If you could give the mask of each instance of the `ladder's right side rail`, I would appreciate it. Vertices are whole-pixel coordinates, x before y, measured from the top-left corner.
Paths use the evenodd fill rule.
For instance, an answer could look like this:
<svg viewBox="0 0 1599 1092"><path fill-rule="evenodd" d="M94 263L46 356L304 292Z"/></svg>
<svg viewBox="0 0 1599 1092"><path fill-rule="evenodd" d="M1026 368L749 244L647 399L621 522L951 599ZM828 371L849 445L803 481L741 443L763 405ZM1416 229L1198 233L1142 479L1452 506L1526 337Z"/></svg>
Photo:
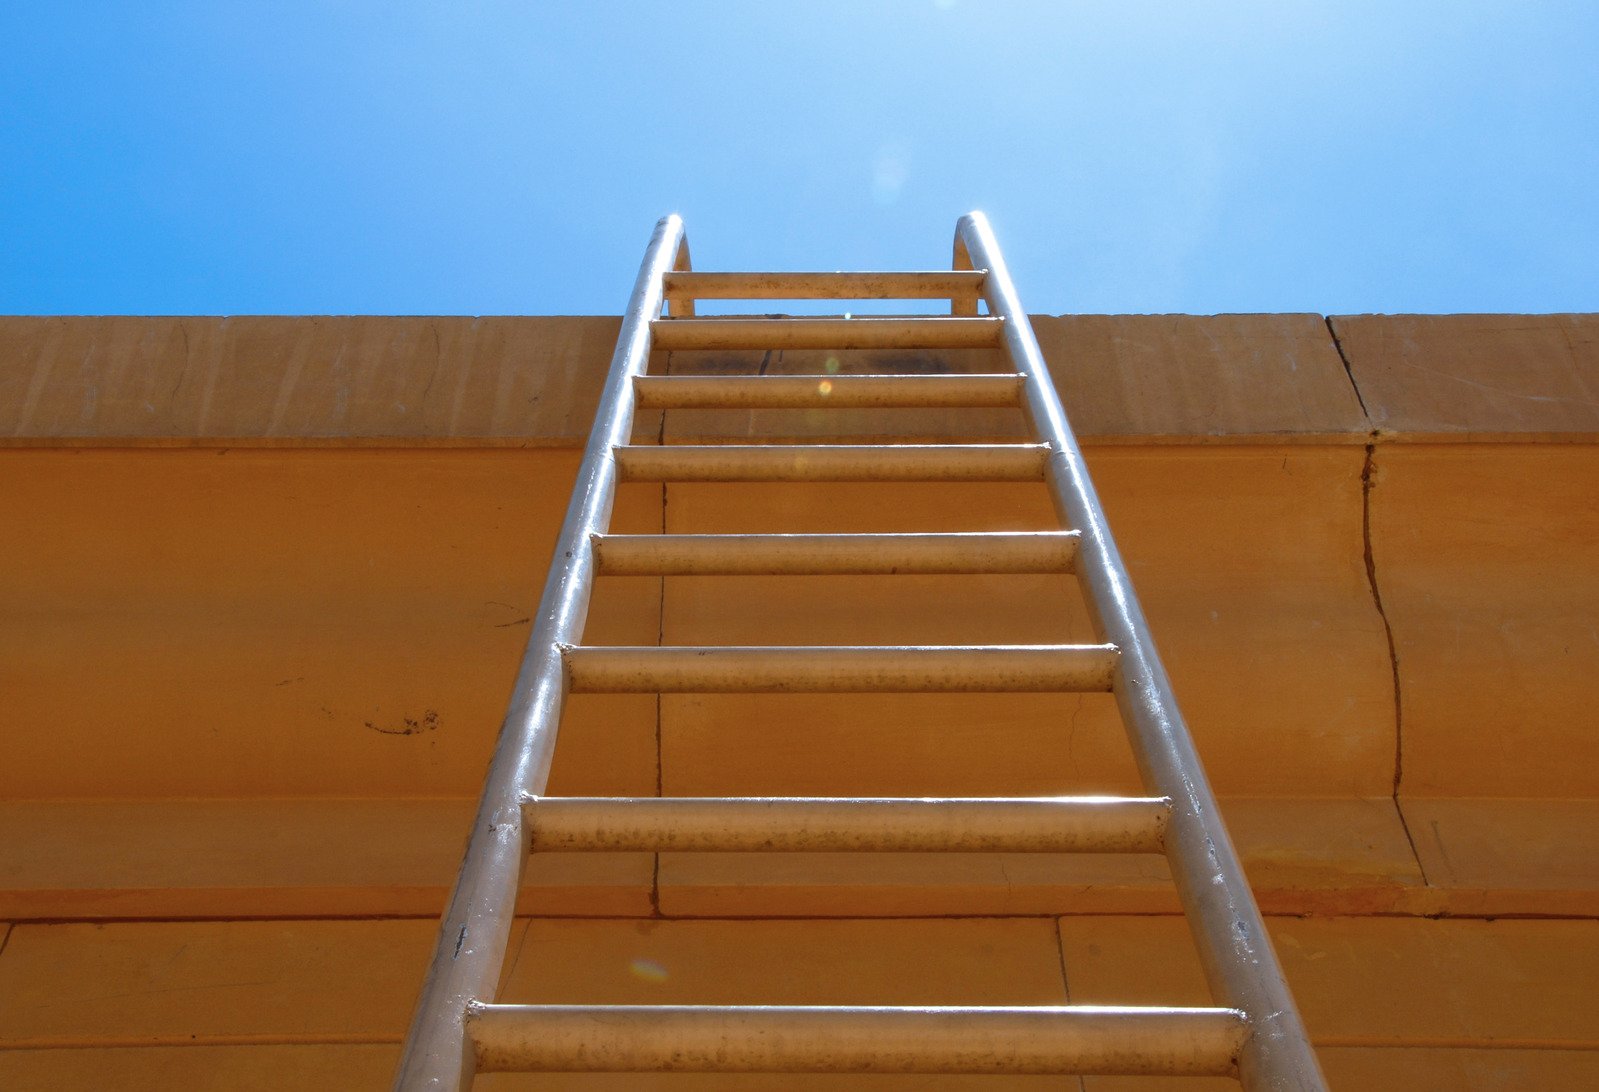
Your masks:
<svg viewBox="0 0 1599 1092"><path fill-rule="evenodd" d="M1240 1078L1247 1089L1325 1090L1325 1081L1258 911L1116 545L1107 526L1086 466L986 218L976 211L959 219L955 241L955 268L987 268L982 295L991 313L1003 319L1003 344L1017 370L1025 376L1024 406L1038 439L1050 444L1046 478L1062 525L1081 533L1077 571L1101 639L1120 648L1113 689L1146 790L1173 800L1165 852L1215 1002L1244 1011L1251 1029L1239 1060Z"/></svg>

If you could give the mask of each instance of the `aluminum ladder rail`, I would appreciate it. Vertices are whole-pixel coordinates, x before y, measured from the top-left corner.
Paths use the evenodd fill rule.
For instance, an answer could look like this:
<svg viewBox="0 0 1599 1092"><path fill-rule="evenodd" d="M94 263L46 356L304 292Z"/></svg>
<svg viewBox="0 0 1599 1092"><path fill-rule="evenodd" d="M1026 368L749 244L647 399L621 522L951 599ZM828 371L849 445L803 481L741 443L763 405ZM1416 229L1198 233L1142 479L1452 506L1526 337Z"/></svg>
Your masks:
<svg viewBox="0 0 1599 1092"><path fill-rule="evenodd" d="M400 1092L468 1088L479 1070L1061 1073L1234 1075L1249 1089L1324 1090L1323 1078L1028 321L985 217L974 212L957 223L953 270L918 273L802 274L691 272L682 221L671 215L657 225L635 284L515 688L395 1081ZM1217 1007L874 1007L494 1005L524 860L533 850L1164 852ZM837 691L1109 690L1114 693L1149 797L976 799L588 799L544 797L560 714L567 691L718 691ZM1081 646L638 648L584 647L578 644L596 574L892 573L1076 572L1101 643ZM848 535L607 535L616 483L633 478L662 481L851 480L1031 480L1046 483L1065 531L1037 533ZM847 406L1020 406L1036 440L1023 445L628 446L635 407ZM647 377L651 348L1002 346L1015 370L1002 375L878 376L792 377ZM950 318L694 319L694 299L949 298Z"/></svg>

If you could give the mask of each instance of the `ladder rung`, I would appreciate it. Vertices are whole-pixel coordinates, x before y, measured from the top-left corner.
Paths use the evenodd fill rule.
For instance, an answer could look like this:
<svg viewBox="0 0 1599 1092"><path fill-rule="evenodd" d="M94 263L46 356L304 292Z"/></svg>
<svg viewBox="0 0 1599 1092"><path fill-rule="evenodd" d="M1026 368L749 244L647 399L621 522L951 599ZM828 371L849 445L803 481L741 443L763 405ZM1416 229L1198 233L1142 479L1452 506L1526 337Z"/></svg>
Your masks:
<svg viewBox="0 0 1599 1092"><path fill-rule="evenodd" d="M985 348L999 345L1003 320L992 317L897 317L891 318L679 318L651 321L652 348L663 350L816 349L937 348Z"/></svg>
<svg viewBox="0 0 1599 1092"><path fill-rule="evenodd" d="M592 1071L1091 1074L1232 1075L1248 1028L1243 1014L1233 1009L1075 1006L1041 1007L906 1007L473 1005L467 1009L467 1030L476 1049L478 1071Z"/></svg>
<svg viewBox="0 0 1599 1092"><path fill-rule="evenodd" d="M592 539L599 575L682 575L1066 573L1072 570L1080 535L1073 531L1047 532L931 533L901 534L757 534L599 535Z"/></svg>
<svg viewBox="0 0 1599 1092"><path fill-rule="evenodd" d="M1118 653L1114 645L993 645L971 646L567 646L563 650L573 690L581 692L739 693L828 692L1087 692L1110 690Z"/></svg>
<svg viewBox="0 0 1599 1092"><path fill-rule="evenodd" d="M524 800L524 812L534 851L883 852L1080 852L1161 853L1171 801L1161 798L1073 797L904 799L813 798L597 798L543 797Z"/></svg>
<svg viewBox="0 0 1599 1092"><path fill-rule="evenodd" d="M712 482L799 481L1041 481L1050 449L1041 444L903 445L630 445L613 449L622 481L687 481Z"/></svg>
<svg viewBox="0 0 1599 1092"><path fill-rule="evenodd" d="M706 272L675 271L665 274L664 291L669 296L693 299L975 299L982 287L987 271L957 270L931 271L855 272Z"/></svg>
<svg viewBox="0 0 1599 1092"><path fill-rule="evenodd" d="M638 406L649 408L842 408L871 407L1006 408L1020 405L1024 378L1014 374L914 375L822 375L743 377L697 376L645 376L634 379Z"/></svg>

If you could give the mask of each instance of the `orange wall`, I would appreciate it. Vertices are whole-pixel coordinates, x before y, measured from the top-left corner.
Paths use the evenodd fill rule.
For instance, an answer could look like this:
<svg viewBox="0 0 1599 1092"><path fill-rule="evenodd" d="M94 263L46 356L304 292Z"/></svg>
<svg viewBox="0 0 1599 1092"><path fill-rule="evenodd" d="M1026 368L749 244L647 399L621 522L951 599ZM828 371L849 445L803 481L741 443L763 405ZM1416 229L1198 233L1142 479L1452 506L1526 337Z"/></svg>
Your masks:
<svg viewBox="0 0 1599 1092"><path fill-rule="evenodd" d="M0 657L0 920L17 921L0 948L0 1085L23 1088L307 1083L315 1073L356 1086L382 1086L505 700L617 325L615 319L0 319ZM1599 732L1593 679L1599 678L1599 403L1598 319L1582 316L1353 317L1042 316L1034 320L1259 896L1273 919L1279 945L1335 1082L1347 1087L1523 1088L1599 1083L1599 1017L1567 991L1599 946ZM1162 863L1138 858L672 855L536 859L524 895L524 912L618 919L531 923L517 992L548 999L832 1000L1143 1000L1150 982L1195 988ZM591 793L993 793L1133 788L1132 766L1109 704L1090 696L709 696L577 696L563 725L552 790ZM602 580L587 639L598 642L1066 640L1087 634L1070 585L1044 577ZM1041 495L1019 486L626 486L618 530L946 529L1048 526ZM1015 435L1016 419L996 412L762 413L659 414L638 422L638 438ZM815 372L825 353L663 355L657 370ZM839 354L840 369L983 370L982 354ZM668 969L665 982L624 969L642 958ZM728 921L801 914L833 924ZM585 956L552 972L548 951Z"/></svg>

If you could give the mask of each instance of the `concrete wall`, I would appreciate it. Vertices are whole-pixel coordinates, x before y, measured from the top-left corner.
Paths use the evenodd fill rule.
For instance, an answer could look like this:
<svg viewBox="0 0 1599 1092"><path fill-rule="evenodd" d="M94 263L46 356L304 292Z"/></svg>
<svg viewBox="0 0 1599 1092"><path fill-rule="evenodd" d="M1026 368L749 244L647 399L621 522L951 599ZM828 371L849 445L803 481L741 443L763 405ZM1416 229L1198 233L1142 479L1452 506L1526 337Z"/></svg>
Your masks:
<svg viewBox="0 0 1599 1092"><path fill-rule="evenodd" d="M353 1087L384 1083L517 660L617 326L615 318L0 319L0 694L0 920L17 921L0 951L0 1085L34 1087L292 1084L335 1072ZM1595 316L1268 316L1035 317L1035 324L1261 901L1273 928L1333 1077L1348 1087L1514 1088L1599 1082L1599 1016L1572 990L1599 949L1599 726L1593 713L1599 667L1599 351ZM1147 1001L1192 998L1197 981L1160 861L1124 859L574 855L534 861L523 910L584 920L531 920L510 995L565 1000ZM830 696L575 697L563 725L552 791L577 793L1009 793L1133 789L1135 776L1110 704L1091 697L837 698ZM602 580L586 640L601 643L1061 640L1088 635L1073 588L1056 578ZM1019 486L626 486L617 530L910 530L1049 526L1042 492ZM638 439L1016 436L1020 421L1004 411L674 413L640 418ZM661 356L668 371L991 370L985 354L730 354Z"/></svg>

